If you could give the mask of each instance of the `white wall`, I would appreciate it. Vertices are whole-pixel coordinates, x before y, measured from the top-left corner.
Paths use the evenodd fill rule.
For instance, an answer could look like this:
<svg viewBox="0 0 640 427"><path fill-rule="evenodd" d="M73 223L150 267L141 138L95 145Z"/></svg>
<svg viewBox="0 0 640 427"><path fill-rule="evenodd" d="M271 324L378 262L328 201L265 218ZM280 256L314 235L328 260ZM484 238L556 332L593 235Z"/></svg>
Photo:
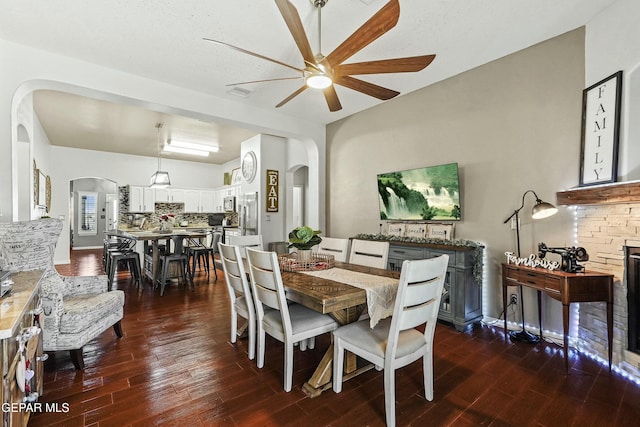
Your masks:
<svg viewBox="0 0 640 427"><path fill-rule="evenodd" d="M633 0L618 0L586 26L583 43L580 31L569 33L377 107L330 125L327 132L328 155L327 208L329 233L338 237L349 236L359 232L376 233L378 226L375 175L380 172L457 161L461 167L463 220L456 228L456 237L482 241L487 244L488 260L485 299L486 315L497 316L502 307L499 298L499 264L504 260L503 252L515 248L514 232L501 222L519 205L522 193L529 188L534 189L540 197L554 203L556 191L578 186L582 89L621 69L624 73L623 102L619 174L621 180L640 179L640 55L640 2ZM558 246L572 245L574 221L571 209L562 207L555 217L535 223L525 217L522 221L523 254L534 252L536 243L541 241ZM561 332L560 319L554 313L547 326ZM534 303L527 305L526 319L535 319ZM556 301L550 301L550 313L558 311ZM532 200L526 200L524 213L531 208ZM525 300L533 301L535 296L525 294Z"/></svg>
<svg viewBox="0 0 640 427"><path fill-rule="evenodd" d="M584 86L584 31L579 29L495 61L415 92L397 98L328 126L327 134L328 184L328 236L348 237L358 233L378 233L380 225L376 177L378 173L456 162L460 171L462 221L455 224L455 237L483 242L488 256L485 270L487 279L484 290L485 314L497 318L502 308L500 278L500 269L507 250L515 251L515 233L504 221L521 203L523 193L531 188L544 200L555 203L555 192L578 183L581 118L581 93ZM535 200L529 193L521 214L521 243L523 256L537 252L537 242L544 242L551 247L572 245L572 219L570 210L564 208L554 217L534 222L530 216ZM555 301L548 301L546 325L561 328L561 310ZM537 318L535 293L525 290L525 319L532 321Z"/></svg>
<svg viewBox="0 0 640 427"><path fill-rule="evenodd" d="M55 218L63 215L68 221L69 215L70 181L79 178L105 178L116 182L118 186L129 185L149 185L150 176L157 170L157 158L119 154L55 146L51 146L51 164L56 166L51 168L50 173L52 185L52 205L50 215ZM162 164L163 169L169 172L173 185L177 187L215 188L223 185L223 166L219 166L210 164L163 159ZM69 235L68 222L65 222L64 228L57 245L55 259L57 263L64 263L69 261Z"/></svg>
<svg viewBox="0 0 640 427"><path fill-rule="evenodd" d="M12 170L12 165L18 162L12 156L18 152L11 147L17 143L17 130L21 122L18 112L18 107L24 98L34 90L43 89L59 90L114 102L125 102L159 111L249 128L258 132L303 140L309 144L304 148L313 150L311 169L313 184L317 187L312 195L315 216L324 220L324 213L319 210L324 204L324 164L325 126L287 116L276 110L255 108L241 102L218 98L209 95L58 55L21 45L0 40L0 99L5 101L0 103L0 196L0 220L7 221L13 220L12 203L17 202L18 170ZM53 189L66 185L52 180ZM58 172L51 172L52 176L58 176ZM81 174L73 172L76 177Z"/></svg>
<svg viewBox="0 0 640 427"><path fill-rule="evenodd" d="M636 0L617 0L614 4L594 19L587 25L585 53L586 88L619 70L623 70L623 95L621 132L620 143L619 176L621 181L640 180L640 124L638 118L640 114L640 3Z"/></svg>

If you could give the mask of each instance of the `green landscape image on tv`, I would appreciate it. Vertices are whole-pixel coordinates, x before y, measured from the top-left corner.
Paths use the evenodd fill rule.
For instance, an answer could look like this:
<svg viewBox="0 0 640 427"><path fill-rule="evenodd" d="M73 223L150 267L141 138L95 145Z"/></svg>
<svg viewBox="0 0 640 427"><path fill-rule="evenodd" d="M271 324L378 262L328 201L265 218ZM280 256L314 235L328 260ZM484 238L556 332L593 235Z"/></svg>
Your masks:
<svg viewBox="0 0 640 427"><path fill-rule="evenodd" d="M378 190L380 206L380 218L384 220L441 220L448 221L461 219L460 194L457 163L446 164L387 173L377 175Z"/></svg>

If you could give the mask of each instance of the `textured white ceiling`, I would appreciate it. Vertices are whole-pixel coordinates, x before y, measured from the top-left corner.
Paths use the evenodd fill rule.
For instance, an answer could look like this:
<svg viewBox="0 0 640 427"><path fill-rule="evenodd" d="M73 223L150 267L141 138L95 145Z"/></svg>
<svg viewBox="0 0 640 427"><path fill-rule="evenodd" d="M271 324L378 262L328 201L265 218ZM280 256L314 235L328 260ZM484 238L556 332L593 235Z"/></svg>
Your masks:
<svg viewBox="0 0 640 427"><path fill-rule="evenodd" d="M3 3L0 18L0 38L46 50L198 91L269 109L302 85L302 80L289 80L241 86L253 91L248 98L238 98L228 94L229 84L243 81L296 76L296 71L202 40L206 38L217 39L298 67L303 67L302 58L273 0L163 0L147 1L115 0L23 0ZM402 0L398 25L346 62L354 62L434 53L438 56L431 65L417 73L363 76L365 80L405 93L411 92L586 24L596 14L615 0ZM328 54L385 4L387 0L329 0L322 13L322 53ZM338 85L336 89L343 106L340 112L329 112L321 92L307 90L280 109L283 113L326 124L371 107L382 102ZM317 30L317 14L310 0L290 0L298 10L314 51L318 49Z"/></svg>
<svg viewBox="0 0 640 427"><path fill-rule="evenodd" d="M153 157L158 156L158 148L170 139L199 143L206 145L218 146L220 150L216 153L210 153L209 157L197 157L174 153L162 153L163 158L219 164L223 164L239 157L241 142L255 136L255 132L222 124L206 122L191 118L149 110L141 107L104 101L61 92L40 90L34 93L34 108L52 145ZM158 123L162 124L159 134L156 127Z"/></svg>

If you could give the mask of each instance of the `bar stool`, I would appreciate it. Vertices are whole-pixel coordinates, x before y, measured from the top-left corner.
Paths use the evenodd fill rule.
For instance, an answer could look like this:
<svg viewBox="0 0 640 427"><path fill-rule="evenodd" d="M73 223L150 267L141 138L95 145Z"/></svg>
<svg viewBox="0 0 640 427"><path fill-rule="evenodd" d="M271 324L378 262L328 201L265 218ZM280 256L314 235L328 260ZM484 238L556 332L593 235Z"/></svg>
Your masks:
<svg viewBox="0 0 640 427"><path fill-rule="evenodd" d="M106 273L109 274L109 265L111 256L109 255L113 252L125 252L130 251L135 249L135 240L128 238L119 236L109 235L103 240L103 267Z"/></svg>
<svg viewBox="0 0 640 427"><path fill-rule="evenodd" d="M111 291L118 264L122 262L125 262L138 289L141 285L142 281L141 267L139 254L136 251L131 250L110 252L107 260L108 290Z"/></svg>
<svg viewBox="0 0 640 427"><path fill-rule="evenodd" d="M216 282L217 280L217 271L214 258L218 243L221 237L221 233L213 233L212 238L211 245L194 245L187 248L188 253L191 260L191 270L192 278L195 273L196 263L199 265L203 265L208 277L210 272L210 258L213 265Z"/></svg>
<svg viewBox="0 0 640 427"><path fill-rule="evenodd" d="M189 257L183 245L184 239L188 236L180 235L172 235L171 240L173 249L172 253L168 250L159 257L161 273L159 277L160 287L160 295L163 295L167 280L168 279L173 278L169 276L169 268L171 263L178 263L179 267L180 275L175 277L182 278L184 284L190 281L192 290L195 290L192 278L192 274L189 270ZM188 276L192 279L190 280L186 277Z"/></svg>
<svg viewBox="0 0 640 427"><path fill-rule="evenodd" d="M110 252L119 251L124 251L132 249L135 245L134 241L128 238L118 237L120 236L107 235L103 241L103 267L107 273L108 269L107 265L109 261L109 256Z"/></svg>

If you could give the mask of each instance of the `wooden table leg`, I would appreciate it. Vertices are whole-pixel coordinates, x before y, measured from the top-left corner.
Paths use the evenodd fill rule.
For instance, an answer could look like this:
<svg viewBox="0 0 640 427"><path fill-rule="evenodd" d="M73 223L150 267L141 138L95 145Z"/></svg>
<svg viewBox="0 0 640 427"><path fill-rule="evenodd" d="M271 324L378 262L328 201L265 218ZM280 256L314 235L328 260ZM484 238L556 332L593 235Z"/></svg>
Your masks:
<svg viewBox="0 0 640 427"><path fill-rule="evenodd" d="M607 303L607 322L608 344L608 360L609 370L611 373L612 361L612 355L613 333L613 304L610 299Z"/></svg>
<svg viewBox="0 0 640 427"><path fill-rule="evenodd" d="M311 377L303 386L303 391L310 397L317 397L324 391L332 387L331 378L332 372L333 350L333 342L332 342Z"/></svg>
<svg viewBox="0 0 640 427"><path fill-rule="evenodd" d="M539 289L537 292L538 306L538 312L539 328L540 340L543 340L543 334L542 313L542 303L543 305L542 293Z"/></svg>
<svg viewBox="0 0 640 427"><path fill-rule="evenodd" d="M334 349L333 340L311 377L302 387L303 391L310 397L317 397L324 391L332 387L333 353ZM366 305L350 308L330 314L340 326L357 321ZM345 381L372 368L373 364L357 370L357 358L355 354L348 352L345 356L345 371L346 375L343 378Z"/></svg>
<svg viewBox="0 0 640 427"><path fill-rule="evenodd" d="M504 320L504 336L505 342L508 342L508 338L509 334L508 335L507 314L507 290L508 292L507 286L503 285L502 290L503 288L503 298Z"/></svg>
<svg viewBox="0 0 640 427"><path fill-rule="evenodd" d="M568 352L569 348L568 344L569 324L569 310L570 304L562 304L563 312L563 334L564 356L565 371L568 375L569 370L568 363Z"/></svg>
<svg viewBox="0 0 640 427"><path fill-rule="evenodd" d="M157 283L158 278L159 256L159 246L158 239L153 239L152 242L152 278L153 288L155 288Z"/></svg>

